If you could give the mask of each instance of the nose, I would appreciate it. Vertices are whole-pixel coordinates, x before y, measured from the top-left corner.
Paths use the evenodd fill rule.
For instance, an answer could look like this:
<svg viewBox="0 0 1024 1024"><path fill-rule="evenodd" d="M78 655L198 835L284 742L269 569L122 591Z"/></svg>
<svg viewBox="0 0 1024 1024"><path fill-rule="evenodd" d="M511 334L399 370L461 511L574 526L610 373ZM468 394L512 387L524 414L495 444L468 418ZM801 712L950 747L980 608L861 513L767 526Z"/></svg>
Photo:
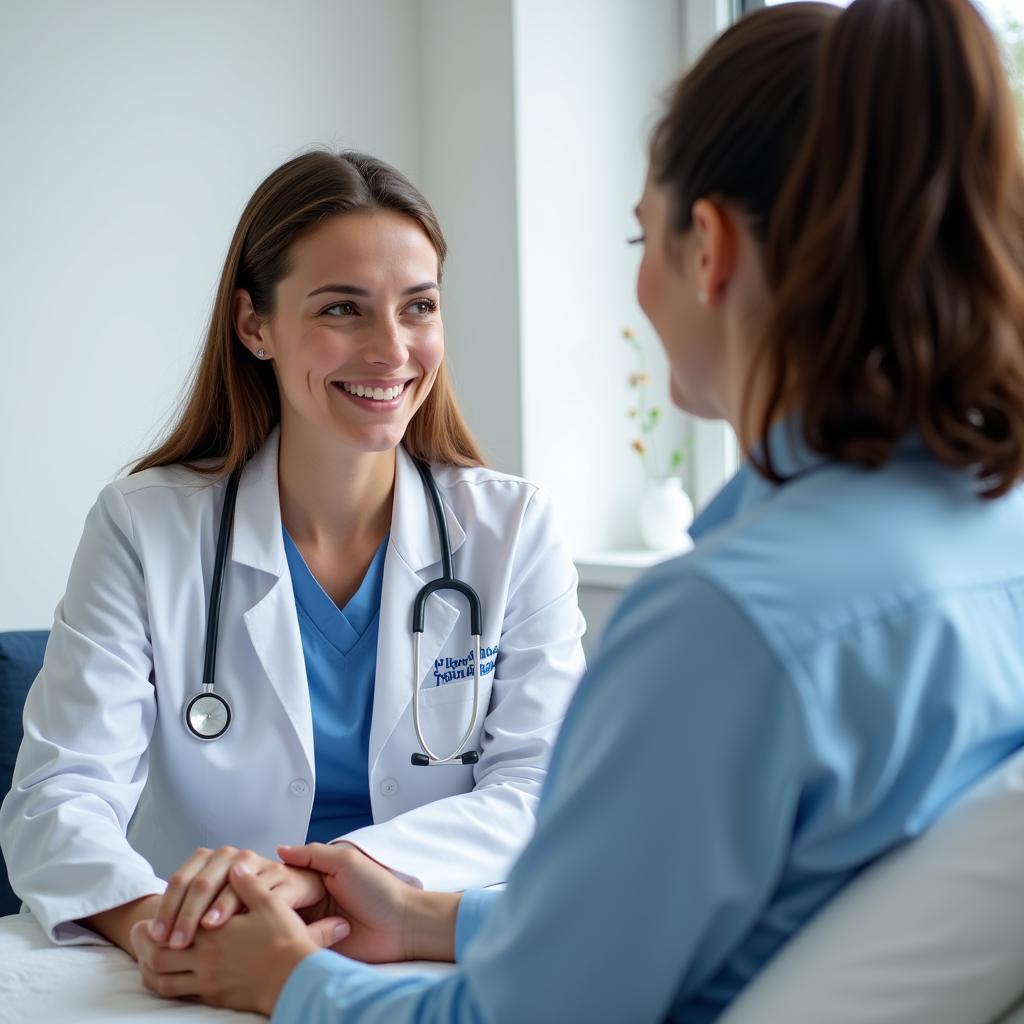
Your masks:
<svg viewBox="0 0 1024 1024"><path fill-rule="evenodd" d="M394 317L387 317L367 339L363 351L363 355L368 364L388 368L397 368L403 366L408 360L408 348L401 325Z"/></svg>

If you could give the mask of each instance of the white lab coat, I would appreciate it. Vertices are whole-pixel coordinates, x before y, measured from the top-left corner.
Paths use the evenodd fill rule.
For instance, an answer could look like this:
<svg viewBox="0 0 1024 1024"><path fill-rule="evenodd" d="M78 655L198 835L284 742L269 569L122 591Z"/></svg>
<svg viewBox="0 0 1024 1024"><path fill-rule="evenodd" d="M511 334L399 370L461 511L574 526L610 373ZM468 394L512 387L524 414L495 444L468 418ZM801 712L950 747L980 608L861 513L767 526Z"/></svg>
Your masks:
<svg viewBox="0 0 1024 1024"><path fill-rule="evenodd" d="M222 598L215 685L233 706L231 729L217 742L198 742L183 726L182 705L200 688L207 609L225 481L212 482L181 466L151 469L106 486L88 517L39 675L30 690L12 790L0 810L0 839L12 886L56 942L98 941L74 920L165 889L165 880L197 847L229 844L274 857L276 845L305 842L315 788L312 720L302 645L282 537L277 475L277 431L242 471ZM483 611L481 647L499 649L485 658L475 742L482 755L476 766L413 767L411 608L417 590L441 571L439 545L427 496L411 458L399 447L391 532L385 560L369 750L369 778L374 824L345 837L415 884L451 891L500 883L531 834L551 748L583 665L575 571L545 495L527 482L488 470L436 467L434 473L445 507L456 575L477 589ZM464 660L471 649L468 611L460 596L442 592L429 599L418 674L423 730L433 749L451 751L469 722L473 683Z"/></svg>

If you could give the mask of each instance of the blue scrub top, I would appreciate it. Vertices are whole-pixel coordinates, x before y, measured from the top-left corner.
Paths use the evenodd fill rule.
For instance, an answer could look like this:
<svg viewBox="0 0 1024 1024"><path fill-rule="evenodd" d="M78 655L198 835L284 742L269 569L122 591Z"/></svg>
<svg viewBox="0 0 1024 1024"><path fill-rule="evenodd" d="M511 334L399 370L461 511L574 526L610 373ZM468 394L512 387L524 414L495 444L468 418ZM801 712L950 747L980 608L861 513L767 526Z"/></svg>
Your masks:
<svg viewBox="0 0 1024 1024"><path fill-rule="evenodd" d="M309 688L313 727L316 787L306 842L326 842L373 823L369 791L368 764L369 737L372 714L380 602L387 537L377 551L358 590L341 610L318 583L287 531L283 530L285 548L294 591Z"/></svg>

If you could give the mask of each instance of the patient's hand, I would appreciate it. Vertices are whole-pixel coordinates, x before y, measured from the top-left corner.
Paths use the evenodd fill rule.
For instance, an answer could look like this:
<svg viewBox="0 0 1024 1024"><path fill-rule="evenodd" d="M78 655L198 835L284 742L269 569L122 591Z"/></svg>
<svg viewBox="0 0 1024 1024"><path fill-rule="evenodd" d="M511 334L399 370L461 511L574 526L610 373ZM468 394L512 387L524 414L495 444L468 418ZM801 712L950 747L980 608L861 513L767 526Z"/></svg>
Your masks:
<svg viewBox="0 0 1024 1024"><path fill-rule="evenodd" d="M152 938L175 949L182 949L191 945L199 928L212 929L221 927L243 907L229 883L229 871L234 864L242 863L291 908L310 912L311 917L324 917L329 909L323 880L318 872L289 866L267 859L252 851L243 851L227 846L215 851L199 848L172 877L149 926Z"/></svg>
<svg viewBox="0 0 1024 1024"><path fill-rule="evenodd" d="M336 951L365 962L392 962L413 959L425 959L451 962L454 958L454 926L460 895L423 892L399 880L392 873L350 843L326 844L314 843L301 847L278 847L282 860L296 868L311 868L322 874L325 887L333 903L326 911L326 915L345 918L350 933L332 946Z"/></svg>

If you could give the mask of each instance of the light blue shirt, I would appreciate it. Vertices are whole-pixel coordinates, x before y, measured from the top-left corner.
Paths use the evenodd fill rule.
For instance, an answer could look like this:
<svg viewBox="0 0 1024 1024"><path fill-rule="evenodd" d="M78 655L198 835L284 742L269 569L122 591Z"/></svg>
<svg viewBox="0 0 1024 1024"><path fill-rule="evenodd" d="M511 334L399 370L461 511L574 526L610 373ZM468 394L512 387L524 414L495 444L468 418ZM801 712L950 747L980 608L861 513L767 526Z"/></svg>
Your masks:
<svg viewBox="0 0 1024 1024"><path fill-rule="evenodd" d="M376 662L379 611L387 537L375 555L359 588L342 610L338 608L313 575L290 536L284 530L284 542L295 597L312 711L316 787L306 842L326 842L373 823L369 792L368 757Z"/></svg>
<svg viewBox="0 0 1024 1024"><path fill-rule="evenodd" d="M389 978L335 954L319 953L301 963L287 982L273 1017L276 1022L483 1022L711 1022L764 964L858 869L923 829L962 789L1024 743L1024 491L991 502L977 499L967 475L940 467L917 442L906 442L889 465L875 472L821 460L789 441L782 425L771 436L781 470L801 475L779 488L744 467L695 524L696 549L647 573L619 607L565 720L539 809L536 833L498 899L467 894L459 916L460 966L446 977Z"/></svg>

